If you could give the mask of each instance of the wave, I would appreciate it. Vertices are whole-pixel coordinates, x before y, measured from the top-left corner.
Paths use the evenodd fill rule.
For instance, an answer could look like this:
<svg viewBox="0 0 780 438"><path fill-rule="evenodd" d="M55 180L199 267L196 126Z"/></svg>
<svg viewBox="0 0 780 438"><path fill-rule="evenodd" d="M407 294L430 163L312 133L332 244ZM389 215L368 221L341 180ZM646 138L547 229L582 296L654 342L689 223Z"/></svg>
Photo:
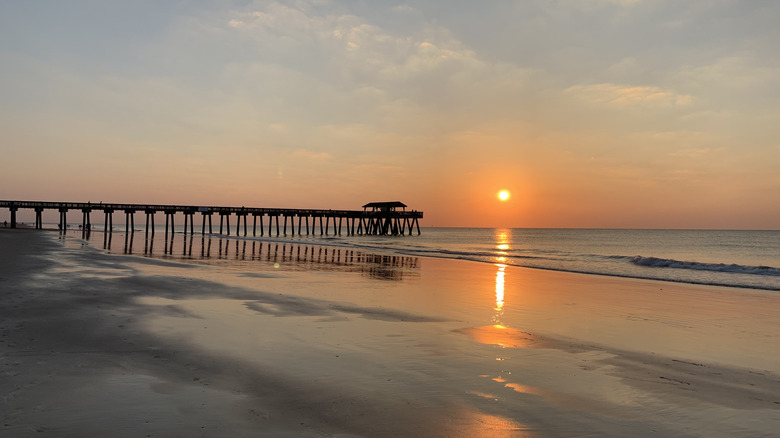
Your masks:
<svg viewBox="0 0 780 438"><path fill-rule="evenodd" d="M635 256L630 259L631 263L639 266L655 268L665 268L682 269L742 274L773 276L780 276L780 269L767 266L750 266L735 264L713 263L707 263L691 261L681 261L670 259L651 257Z"/></svg>
<svg viewBox="0 0 780 438"><path fill-rule="evenodd" d="M780 291L780 287L775 279L780 276L780 269L767 266L750 266L734 264L693 262L642 256L608 256L587 254L552 257L512 254L500 254L490 251L456 251L440 249L414 250L401 250L397 248L385 248L413 256L458 259L479 262L496 263L499 257L504 259L500 263L521 267L555 271L638 279L665 281L683 283ZM661 270L642 273L617 267L626 262L638 267L679 269L680 275L671 275ZM605 265L601 263L591 263L596 260L613 261ZM709 272L714 274L703 276L694 276L695 271L703 274ZM748 274L747 278L739 274Z"/></svg>

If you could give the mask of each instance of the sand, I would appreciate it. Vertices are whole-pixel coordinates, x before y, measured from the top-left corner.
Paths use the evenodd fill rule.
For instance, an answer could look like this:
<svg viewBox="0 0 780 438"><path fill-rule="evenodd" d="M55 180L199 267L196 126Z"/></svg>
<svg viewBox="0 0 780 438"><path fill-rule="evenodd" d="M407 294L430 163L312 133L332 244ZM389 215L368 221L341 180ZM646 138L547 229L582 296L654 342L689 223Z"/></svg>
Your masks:
<svg viewBox="0 0 780 438"><path fill-rule="evenodd" d="M285 245L284 253L252 249L250 256L235 240L215 241L220 255L199 260L108 254L74 238L59 239L57 232L0 229L0 434L4 437L48 436L362 437L547 437L568 436L737 437L777 436L780 425L780 356L777 352L780 322L780 295L771 292L589 276L448 260L378 256L330 249L315 256Z"/></svg>

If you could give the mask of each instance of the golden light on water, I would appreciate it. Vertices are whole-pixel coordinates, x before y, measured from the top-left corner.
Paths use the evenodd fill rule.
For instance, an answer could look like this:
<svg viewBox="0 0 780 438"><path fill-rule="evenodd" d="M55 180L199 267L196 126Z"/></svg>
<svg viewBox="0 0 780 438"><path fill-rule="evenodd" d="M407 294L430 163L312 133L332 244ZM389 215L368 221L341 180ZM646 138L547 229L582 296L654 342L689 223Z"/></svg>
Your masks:
<svg viewBox="0 0 780 438"><path fill-rule="evenodd" d="M495 289L495 295L496 303L495 310L500 313L503 309L504 303L504 281L505 271L506 265L501 264L497 264L498 270L496 274ZM496 319L500 318L500 314L496 314Z"/></svg>
<svg viewBox="0 0 780 438"><path fill-rule="evenodd" d="M507 229L499 229L495 231L496 250L498 255L495 259L497 268L495 283L495 309L496 313L493 318L495 323L500 324L503 312L504 303L505 276L506 262L511 239L511 231Z"/></svg>
<svg viewBox="0 0 780 438"><path fill-rule="evenodd" d="M494 233L496 254L495 261L495 265L497 268L495 279L495 303L493 319L493 324L502 325L503 311L505 303L505 271L507 264L511 240L511 230L507 229L496 229Z"/></svg>
<svg viewBox="0 0 780 438"><path fill-rule="evenodd" d="M499 324L492 324L483 326L460 329L456 330L456 332L467 335L474 341L484 344L495 345L507 348L531 348L540 346L542 344L529 333ZM498 361L503 358L497 358Z"/></svg>
<svg viewBox="0 0 780 438"><path fill-rule="evenodd" d="M511 230L507 229L496 229L495 234L496 248L503 251L510 249L509 245L511 240Z"/></svg>

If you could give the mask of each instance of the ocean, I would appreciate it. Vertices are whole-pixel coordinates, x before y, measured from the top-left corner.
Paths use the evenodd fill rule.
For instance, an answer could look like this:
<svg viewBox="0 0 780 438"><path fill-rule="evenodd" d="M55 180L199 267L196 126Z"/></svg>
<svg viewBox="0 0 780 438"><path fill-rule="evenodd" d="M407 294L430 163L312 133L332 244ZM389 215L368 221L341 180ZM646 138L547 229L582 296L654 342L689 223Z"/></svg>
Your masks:
<svg viewBox="0 0 780 438"><path fill-rule="evenodd" d="M313 235L268 237L252 236L251 227L247 236L219 236L184 235L180 226L166 241L163 229L158 226L153 241L146 241L143 230L136 231L129 242L124 241L124 233L113 232L108 241L102 232L92 232L89 239L94 245L111 251L146 255L198 259L255 258L270 261L270 251L278 252L283 262L290 263L304 254L331 250L331 258L343 251L365 255L395 256L411 262L428 257L458 259L484 263L609 276L780 291L780 231L706 230L548 229L430 228L423 228L420 236L334 236L332 230L328 236ZM264 243L268 245L267 256L260 257ZM253 244L247 257L247 242Z"/></svg>

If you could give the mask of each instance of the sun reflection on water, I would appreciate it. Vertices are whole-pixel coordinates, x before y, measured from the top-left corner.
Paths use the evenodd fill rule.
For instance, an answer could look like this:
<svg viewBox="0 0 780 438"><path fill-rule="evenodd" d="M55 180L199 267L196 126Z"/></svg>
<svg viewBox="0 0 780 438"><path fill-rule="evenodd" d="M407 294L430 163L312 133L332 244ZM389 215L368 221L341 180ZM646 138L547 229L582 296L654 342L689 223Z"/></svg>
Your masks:
<svg viewBox="0 0 780 438"><path fill-rule="evenodd" d="M503 308L505 303L504 299L505 271L506 265L502 264L497 264L498 270L496 273L495 288L495 312L493 320L494 324L500 324L503 314Z"/></svg>
<svg viewBox="0 0 780 438"><path fill-rule="evenodd" d="M497 268L495 283L495 313L493 317L493 323L497 325L502 325L503 310L505 303L505 270L507 266L507 260L508 250L510 250L511 230L507 229L496 229L495 235L497 254L495 260Z"/></svg>
<svg viewBox="0 0 780 438"><path fill-rule="evenodd" d="M511 248L510 246L511 240L511 230L507 229L495 229L495 237L497 253L498 256L496 261L499 263L502 263L502 258L505 263L508 252Z"/></svg>

